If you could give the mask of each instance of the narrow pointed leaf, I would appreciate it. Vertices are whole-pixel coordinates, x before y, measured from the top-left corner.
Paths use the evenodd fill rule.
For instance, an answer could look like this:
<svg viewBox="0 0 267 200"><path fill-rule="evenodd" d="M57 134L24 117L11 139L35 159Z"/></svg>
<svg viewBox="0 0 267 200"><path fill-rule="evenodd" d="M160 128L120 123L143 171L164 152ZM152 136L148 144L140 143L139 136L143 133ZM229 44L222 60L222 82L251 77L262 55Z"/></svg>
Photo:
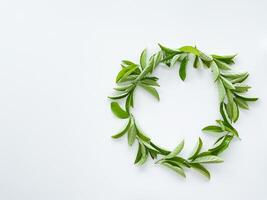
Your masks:
<svg viewBox="0 0 267 200"><path fill-rule="evenodd" d="M225 78L221 76L220 79L221 79L223 83L226 88L234 90L235 88L235 87L230 81Z"/></svg>
<svg viewBox="0 0 267 200"><path fill-rule="evenodd" d="M136 129L134 125L132 125L129 130L128 133L128 144L131 146L134 142L136 138Z"/></svg>
<svg viewBox="0 0 267 200"><path fill-rule="evenodd" d="M125 128L120 132L119 133L112 136L111 137L115 139L119 138L126 134L130 127L131 123L131 119L130 118Z"/></svg>
<svg viewBox="0 0 267 200"><path fill-rule="evenodd" d="M142 69L143 69L147 67L147 51L148 50L144 49L141 54L140 59L140 64Z"/></svg>
<svg viewBox="0 0 267 200"><path fill-rule="evenodd" d="M203 175L207 177L209 180L210 178L210 174L208 170L202 165L198 163L191 163L191 167L195 169Z"/></svg>
<svg viewBox="0 0 267 200"><path fill-rule="evenodd" d="M193 161L191 162L194 163L220 163L224 161L220 158L220 157L212 155L207 155L209 156L202 156L197 158Z"/></svg>
<svg viewBox="0 0 267 200"><path fill-rule="evenodd" d="M170 158L174 157L179 154L182 150L184 146L184 140L180 143L179 143L177 147L169 154L164 158Z"/></svg>
<svg viewBox="0 0 267 200"><path fill-rule="evenodd" d="M111 105L111 109L114 115L115 115L119 118L124 119L129 117L129 114L121 108L119 104L116 102L112 102Z"/></svg>
<svg viewBox="0 0 267 200"><path fill-rule="evenodd" d="M179 74L180 78L184 81L186 77L186 68L188 60L187 55L182 61L180 65Z"/></svg>
<svg viewBox="0 0 267 200"><path fill-rule="evenodd" d="M157 91L154 87L142 84L140 84L144 89L152 95L158 100L160 100L160 99L159 95Z"/></svg>
<svg viewBox="0 0 267 200"><path fill-rule="evenodd" d="M183 169L180 167L171 165L171 164L164 162L162 163L161 164L171 169L177 173L178 174L182 176L182 177L186 177L186 176Z"/></svg>
<svg viewBox="0 0 267 200"><path fill-rule="evenodd" d="M201 130L203 131L212 132L223 132L222 128L220 126L212 125L210 126L205 127Z"/></svg>
<svg viewBox="0 0 267 200"><path fill-rule="evenodd" d="M200 137L199 136L198 141L196 145L192 154L188 159L191 159L189 160L193 159L198 155L201 150L203 143Z"/></svg>

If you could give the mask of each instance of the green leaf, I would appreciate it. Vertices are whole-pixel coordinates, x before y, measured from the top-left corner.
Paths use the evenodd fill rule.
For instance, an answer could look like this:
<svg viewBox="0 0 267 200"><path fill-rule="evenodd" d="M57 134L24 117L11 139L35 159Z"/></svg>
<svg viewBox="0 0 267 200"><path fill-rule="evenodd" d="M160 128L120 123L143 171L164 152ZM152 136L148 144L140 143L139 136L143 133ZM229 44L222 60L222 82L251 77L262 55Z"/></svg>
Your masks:
<svg viewBox="0 0 267 200"><path fill-rule="evenodd" d="M224 86L221 80L219 78L217 82L217 83L219 95L219 102L223 102L226 95L226 91Z"/></svg>
<svg viewBox="0 0 267 200"><path fill-rule="evenodd" d="M243 78L249 75L248 74L247 72L237 73L228 73L230 72L226 73L222 72L221 75L229 79L235 79L243 77L241 78Z"/></svg>
<svg viewBox="0 0 267 200"><path fill-rule="evenodd" d="M111 102L111 109L113 113L113 114L119 118L124 119L129 117L129 114L121 108L119 104L116 102Z"/></svg>
<svg viewBox="0 0 267 200"><path fill-rule="evenodd" d="M142 80L141 83L147 85L159 87L160 86L157 82L157 81L146 79L144 80Z"/></svg>
<svg viewBox="0 0 267 200"><path fill-rule="evenodd" d="M180 58L180 54L176 55L171 59L171 61L170 66L174 66L179 59Z"/></svg>
<svg viewBox="0 0 267 200"><path fill-rule="evenodd" d="M200 65L200 61L199 56L195 56L194 63L193 64L194 68L199 68L201 64Z"/></svg>
<svg viewBox="0 0 267 200"><path fill-rule="evenodd" d="M163 155L167 155L171 152L167 150L154 144L155 143L150 142L150 145Z"/></svg>
<svg viewBox="0 0 267 200"><path fill-rule="evenodd" d="M232 114L233 122L236 122L238 120L239 116L239 110L235 102L233 102L233 113Z"/></svg>
<svg viewBox="0 0 267 200"><path fill-rule="evenodd" d="M222 128L218 126L214 125L209 125L211 126L207 126L202 129L202 131L215 132L223 132Z"/></svg>
<svg viewBox="0 0 267 200"><path fill-rule="evenodd" d="M139 85L141 86L148 92L152 95L158 100L160 100L159 94L158 93L156 89L150 86L142 84Z"/></svg>
<svg viewBox="0 0 267 200"><path fill-rule="evenodd" d="M138 149L136 157L134 164L137 164L140 160L142 156L141 148L141 144L139 143L138 142L139 146L138 144Z"/></svg>
<svg viewBox="0 0 267 200"><path fill-rule="evenodd" d="M164 162L162 163L161 164L171 169L177 173L178 174L184 177L186 177L186 176L183 169L180 167L169 164L171 163Z"/></svg>
<svg viewBox="0 0 267 200"><path fill-rule="evenodd" d="M128 133L128 144L131 146L134 142L136 138L136 133L137 133L136 129L134 125L132 125L129 130Z"/></svg>
<svg viewBox="0 0 267 200"><path fill-rule="evenodd" d="M208 155L206 156L202 156L197 158L193 161L191 162L194 163L220 163L224 161L220 158L220 157L212 155Z"/></svg>
<svg viewBox="0 0 267 200"><path fill-rule="evenodd" d="M215 62L220 69L225 70L230 70L231 68L229 65L216 59L214 59Z"/></svg>
<svg viewBox="0 0 267 200"><path fill-rule="evenodd" d="M181 152L184 146L184 140L182 140L182 142L178 144L178 146L169 154L165 157L166 159L169 158L175 157L177 155Z"/></svg>
<svg viewBox="0 0 267 200"><path fill-rule="evenodd" d="M233 84L228 80L222 76L219 78L221 79L223 83L226 88L234 90L235 88Z"/></svg>
<svg viewBox="0 0 267 200"><path fill-rule="evenodd" d="M158 44L162 51L168 54L170 54L181 53L177 50L171 49L160 44Z"/></svg>
<svg viewBox="0 0 267 200"><path fill-rule="evenodd" d="M213 58L217 60L221 61L228 64L232 64L235 62L233 61L234 57L238 54L233 54L235 55L227 55L223 56L217 55L212 55Z"/></svg>
<svg viewBox="0 0 267 200"><path fill-rule="evenodd" d="M256 101L259 99L256 97L249 97L237 94L235 94L235 96L243 100L248 101Z"/></svg>
<svg viewBox="0 0 267 200"><path fill-rule="evenodd" d="M144 49L141 54L140 59L140 64L142 69L143 69L147 67L147 51L148 50Z"/></svg>
<svg viewBox="0 0 267 200"><path fill-rule="evenodd" d="M126 75L128 76L123 76L119 81L119 83L132 82L139 76L137 75Z"/></svg>
<svg viewBox="0 0 267 200"><path fill-rule="evenodd" d="M237 83L233 85L235 86L235 92L242 93L247 92L251 87L247 85L241 83Z"/></svg>
<svg viewBox="0 0 267 200"><path fill-rule="evenodd" d="M244 74L244 75L237 78L231 80L232 83L242 83L243 82L248 78L249 74L247 73Z"/></svg>
<svg viewBox="0 0 267 200"><path fill-rule="evenodd" d="M144 145L141 143L141 156L142 154L141 158L138 163L140 165L144 164L147 159L148 155L148 152Z"/></svg>
<svg viewBox="0 0 267 200"><path fill-rule="evenodd" d="M212 60L212 58L211 58L207 55L202 52L200 52L199 57L203 60L201 61L205 61L207 64L207 62L211 62Z"/></svg>
<svg viewBox="0 0 267 200"><path fill-rule="evenodd" d="M226 111L225 110L225 103L223 102L221 102L220 107L220 112L222 117L225 122L225 123L229 124L229 123Z"/></svg>
<svg viewBox="0 0 267 200"><path fill-rule="evenodd" d="M116 78L116 82L120 82L118 81L129 71L134 69L135 70L136 69L136 65L132 65L128 66L122 69L121 70L118 74Z"/></svg>
<svg viewBox="0 0 267 200"><path fill-rule="evenodd" d="M136 127L138 137L143 141L146 142L150 142L150 138L146 135L143 133Z"/></svg>
<svg viewBox="0 0 267 200"><path fill-rule="evenodd" d="M209 180L210 178L210 174L208 170L202 165L198 163L191 163L191 165L190 163L191 167L195 169L203 175L207 177Z"/></svg>
<svg viewBox="0 0 267 200"><path fill-rule="evenodd" d="M109 96L108 98L113 100L120 99L121 99L127 96L129 94L127 93L123 93L125 94L121 94L116 96Z"/></svg>
<svg viewBox="0 0 267 200"><path fill-rule="evenodd" d="M187 55L182 61L180 65L179 74L180 78L184 81L186 77L186 68L188 60Z"/></svg>
<svg viewBox="0 0 267 200"><path fill-rule="evenodd" d="M220 138L221 143L220 141L220 144L219 141L215 143L217 145L212 148L208 150L214 155L218 155L218 154L223 152L226 148L227 149L233 137L234 136L227 135Z"/></svg>
<svg viewBox="0 0 267 200"><path fill-rule="evenodd" d="M128 114L130 111L130 107L132 106L133 108L133 92L134 91L130 92L126 100L125 104L125 108Z"/></svg>
<svg viewBox="0 0 267 200"><path fill-rule="evenodd" d="M134 86L135 85L129 84L131 85L127 85L119 87L115 87L114 90L118 91L122 91L123 92L131 90Z"/></svg>
<svg viewBox="0 0 267 200"><path fill-rule="evenodd" d="M192 46L184 46L178 49L181 50L179 51L195 54L193 55L199 56L200 55L200 51L196 48Z"/></svg>
<svg viewBox="0 0 267 200"><path fill-rule="evenodd" d="M211 62L211 68L213 75L214 80L215 82L218 78L220 73L219 69L215 63L213 62Z"/></svg>
<svg viewBox="0 0 267 200"><path fill-rule="evenodd" d="M131 123L131 118L130 118L125 128L120 132L119 133L112 136L111 137L115 139L119 138L126 134L130 127Z"/></svg>
<svg viewBox="0 0 267 200"><path fill-rule="evenodd" d="M203 143L200 137L199 136L198 141L196 145L192 154L188 159L192 160L193 159L198 155L202 147Z"/></svg>
<svg viewBox="0 0 267 200"><path fill-rule="evenodd" d="M237 105L241 108L248 110L249 108L249 107L246 101L240 98L237 97L234 99Z"/></svg>

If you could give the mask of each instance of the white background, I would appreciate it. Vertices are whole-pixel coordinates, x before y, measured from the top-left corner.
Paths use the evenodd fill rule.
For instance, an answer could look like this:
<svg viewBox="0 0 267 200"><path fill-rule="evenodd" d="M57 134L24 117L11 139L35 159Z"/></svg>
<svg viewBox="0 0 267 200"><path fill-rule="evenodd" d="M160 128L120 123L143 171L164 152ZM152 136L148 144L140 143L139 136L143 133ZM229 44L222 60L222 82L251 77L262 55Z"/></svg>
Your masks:
<svg viewBox="0 0 267 200"><path fill-rule="evenodd" d="M215 1L165 1L117 0L109 1L71 0L23 1L1 0L0 5L0 200L55 200L90 199L95 200L196 199L243 199L266 199L267 170L267 136L266 132L267 108L266 78L267 74L267 4L265 0ZM213 177L209 180L190 169L185 180L170 171L155 165L150 161L142 167L133 166L137 146L129 148L125 139L115 141L109 137L124 126L124 122L115 118L110 111L110 102L106 97L112 93L115 77L120 68L119 64L122 59L138 61L140 52L147 47L151 53L157 50L157 42L174 48L184 45L196 45L205 52L223 54L238 53L235 69L249 71L250 75L248 82L253 88L251 94L261 97L257 103L251 104L250 111L242 111L236 127L240 131L241 141L235 140L228 150L221 155L225 162L221 164L208 166ZM187 80L183 83L179 78L177 67L170 70L162 65L155 73L160 79L160 104L148 94L141 90L137 92L135 114L144 132L152 137L155 142L171 149L184 138L186 143L183 155L188 155L196 142L197 137L201 136L207 147L216 139L212 136L203 134L200 130L204 126L213 123L219 116L217 90L213 83L211 74L208 70L188 68Z"/></svg>

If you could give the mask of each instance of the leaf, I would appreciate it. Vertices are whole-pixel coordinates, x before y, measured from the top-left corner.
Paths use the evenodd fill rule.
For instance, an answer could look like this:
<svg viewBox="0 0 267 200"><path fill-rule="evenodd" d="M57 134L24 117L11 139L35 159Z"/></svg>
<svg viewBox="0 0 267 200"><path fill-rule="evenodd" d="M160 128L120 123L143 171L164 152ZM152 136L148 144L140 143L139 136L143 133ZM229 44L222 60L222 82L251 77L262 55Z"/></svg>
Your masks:
<svg viewBox="0 0 267 200"><path fill-rule="evenodd" d="M171 59L171 61L170 66L174 66L179 59L180 58L180 54L176 55Z"/></svg>
<svg viewBox="0 0 267 200"><path fill-rule="evenodd" d="M210 174L208 170L202 165L198 163L191 163L191 165L190 163L191 167L195 169L203 175L207 177L209 180L210 178Z"/></svg>
<svg viewBox="0 0 267 200"><path fill-rule="evenodd" d="M211 58L207 55L202 52L200 52L199 56L203 61L207 62L211 62L212 60L212 58Z"/></svg>
<svg viewBox="0 0 267 200"><path fill-rule="evenodd" d="M146 135L143 133L136 127L137 133L137 134L141 140L146 142L150 142L150 138Z"/></svg>
<svg viewBox="0 0 267 200"><path fill-rule="evenodd" d="M111 137L115 139L119 138L126 134L130 127L131 123L131 118L130 118L125 128L120 132L119 133L112 136Z"/></svg>
<svg viewBox="0 0 267 200"><path fill-rule="evenodd" d="M226 95L226 91L222 82L219 78L217 82L217 83L219 94L219 102L223 102Z"/></svg>
<svg viewBox="0 0 267 200"><path fill-rule="evenodd" d="M232 79L243 78L249 75L248 74L247 72L237 73L226 73L222 72L221 75L229 79Z"/></svg>
<svg viewBox="0 0 267 200"><path fill-rule="evenodd" d="M179 49L179 50L184 52L191 53L197 56L201 55L200 54L200 51L196 48L192 46L184 46L180 48Z"/></svg>
<svg viewBox="0 0 267 200"><path fill-rule="evenodd" d="M125 119L129 117L129 114L121 108L119 104L116 102L111 102L111 109L114 115L118 117L118 118Z"/></svg>
<svg viewBox="0 0 267 200"><path fill-rule="evenodd" d="M116 96L110 96L107 98L114 100L123 98L127 96L129 94L127 93L123 93L125 94L121 94Z"/></svg>
<svg viewBox="0 0 267 200"><path fill-rule="evenodd" d="M212 55L213 58L217 60L221 61L228 64L232 64L235 62L233 60L237 54L233 54L235 55L227 55L223 56L217 55Z"/></svg>
<svg viewBox="0 0 267 200"><path fill-rule="evenodd" d="M239 110L235 102L233 102L233 107L232 114L233 122L236 122L238 120L239 116Z"/></svg>
<svg viewBox="0 0 267 200"><path fill-rule="evenodd" d="M128 133L128 144L131 146L134 142L136 138L136 129L134 125L132 125L129 130Z"/></svg>
<svg viewBox="0 0 267 200"><path fill-rule="evenodd" d="M126 75L128 76L123 76L119 81L119 83L131 82L137 78L139 76L137 75Z"/></svg>
<svg viewBox="0 0 267 200"><path fill-rule="evenodd" d="M248 78L249 74L247 73L244 74L244 75L237 78L231 80L232 83L242 83L243 82Z"/></svg>
<svg viewBox="0 0 267 200"><path fill-rule="evenodd" d="M224 102L221 102L220 107L220 112L222 117L225 122L225 123L229 124L229 123L225 109L225 105Z"/></svg>
<svg viewBox="0 0 267 200"><path fill-rule="evenodd" d="M159 101L160 99L159 95L156 89L150 86L142 84L139 85L141 86L148 92L152 95Z"/></svg>
<svg viewBox="0 0 267 200"><path fill-rule="evenodd" d="M202 129L202 131L215 132L223 132L222 128L218 126L214 125L209 125L211 126L207 126Z"/></svg>
<svg viewBox="0 0 267 200"><path fill-rule="evenodd" d="M248 110L249 108L249 107L246 101L240 98L237 97L234 99L237 105L241 108Z"/></svg>
<svg viewBox="0 0 267 200"><path fill-rule="evenodd" d="M234 95L241 99L247 101L256 101L259 99L256 97L249 97L237 94Z"/></svg>
<svg viewBox="0 0 267 200"><path fill-rule="evenodd" d="M121 70L118 74L116 78L116 82L120 82L118 81L129 71L133 69L134 69L135 71L136 67L135 65L131 65L122 69Z"/></svg>
<svg viewBox="0 0 267 200"><path fill-rule="evenodd" d="M195 56L194 63L193 64L194 68L199 68L200 66L200 61L199 56Z"/></svg>
<svg viewBox="0 0 267 200"><path fill-rule="evenodd" d="M119 91L123 91L121 92L125 91L124 92L129 90L133 88L135 86L131 84L129 85L127 85L119 87L115 87L114 90Z"/></svg>
<svg viewBox="0 0 267 200"><path fill-rule="evenodd" d="M154 86L159 87L160 86L157 82L157 81L146 79L141 81L142 84Z"/></svg>
<svg viewBox="0 0 267 200"><path fill-rule="evenodd" d="M143 69L147 67L147 51L148 50L144 49L141 54L140 59L140 64L142 69Z"/></svg>
<svg viewBox="0 0 267 200"><path fill-rule="evenodd" d="M236 83L235 85L234 83L235 91L235 92L242 93L247 92L251 87L247 85L240 83Z"/></svg>
<svg viewBox="0 0 267 200"><path fill-rule="evenodd" d="M192 160L193 159L198 155L202 147L203 143L200 137L199 136L198 141L196 145L192 154L188 159Z"/></svg>
<svg viewBox="0 0 267 200"><path fill-rule="evenodd" d="M170 54L181 53L177 50L171 49L164 46L160 44L158 44L162 51L168 54Z"/></svg>
<svg viewBox="0 0 267 200"><path fill-rule="evenodd" d="M222 136L223 140L221 140L221 143L219 143L214 147L208 150L214 155L218 155L218 154L223 152L226 148L227 149L233 137L234 136L227 135L223 137Z"/></svg>
<svg viewBox="0 0 267 200"><path fill-rule="evenodd" d="M139 143L138 142L139 146L138 144L138 149L136 157L134 164L137 164L140 160L142 156L141 148L141 144Z"/></svg>
<svg viewBox="0 0 267 200"><path fill-rule="evenodd" d="M222 81L222 82L226 88L234 90L235 88L233 84L228 80L225 78L221 76L220 78Z"/></svg>
<svg viewBox="0 0 267 200"><path fill-rule="evenodd" d="M143 144L141 142L141 156L142 154L141 158L138 163L140 165L144 164L147 159L148 155L148 152Z"/></svg>
<svg viewBox="0 0 267 200"><path fill-rule="evenodd" d="M213 62L211 62L211 68L213 75L214 80L215 82L218 78L220 73L219 70L219 69L215 63Z"/></svg>
<svg viewBox="0 0 267 200"><path fill-rule="evenodd" d="M167 155L171 152L167 150L158 146L151 142L150 141L150 145L163 155Z"/></svg>
<svg viewBox="0 0 267 200"><path fill-rule="evenodd" d="M126 100L125 104L125 108L128 114L130 111L130 107L134 105L132 105L133 99L133 92L134 91L130 92Z"/></svg>
<svg viewBox="0 0 267 200"><path fill-rule="evenodd" d="M183 169L180 167L172 165L166 162L165 162L161 163L161 164L171 169L177 173L178 174L184 177L186 177L186 176Z"/></svg>
<svg viewBox="0 0 267 200"><path fill-rule="evenodd" d="M187 55L182 61L180 65L179 74L180 78L184 81L186 77L186 67L188 60Z"/></svg>
<svg viewBox="0 0 267 200"><path fill-rule="evenodd" d="M230 70L231 68L229 65L216 59L214 59L215 62L220 69L225 70Z"/></svg>
<svg viewBox="0 0 267 200"><path fill-rule="evenodd" d="M169 154L164 158L170 158L174 157L179 154L182 150L184 146L184 140L182 140L182 142L178 144L178 146Z"/></svg>
<svg viewBox="0 0 267 200"><path fill-rule="evenodd" d="M197 158L193 161L191 162L194 163L220 163L224 161L220 158L220 157L212 155L208 155L206 156L202 156Z"/></svg>

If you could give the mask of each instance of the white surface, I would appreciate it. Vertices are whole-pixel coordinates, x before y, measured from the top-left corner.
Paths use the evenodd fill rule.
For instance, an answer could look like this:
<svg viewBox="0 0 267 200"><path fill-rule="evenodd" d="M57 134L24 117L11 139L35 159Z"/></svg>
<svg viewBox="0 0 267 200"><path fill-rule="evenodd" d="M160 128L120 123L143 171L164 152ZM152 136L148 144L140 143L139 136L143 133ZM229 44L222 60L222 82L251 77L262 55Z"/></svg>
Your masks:
<svg viewBox="0 0 267 200"><path fill-rule="evenodd" d="M267 108L266 78L267 74L267 22L266 1L207 1L139 1L135 0L92 1L88 0L72 1L55 0L43 1L20 1L2 0L0 4L0 183L0 200L51 200L92 199L96 200L195 199L217 200L230 199L266 199L267 169L267 136L266 132ZM153 165L152 161L140 168L133 165L136 149L127 147L126 140L114 141L109 137L122 127L123 123L112 115L109 108L109 102L106 97L111 94L115 76L119 69L120 60L128 58L137 61L142 48L148 47L151 52L157 49L157 42L173 47L195 44L208 53L239 53L237 60L237 68L247 70L250 74L249 83L253 86L252 93L260 97L260 101L252 105L249 112L242 112L237 126L243 141L234 141L229 150L221 156L226 160L223 164L209 166L213 178L209 181L191 170L187 172L186 181L164 168ZM169 70L163 67L155 72L160 78L160 87L161 102L157 103L152 97L142 91L137 92L135 113L141 128L158 143L169 148L174 147L183 137L186 141L185 154L189 153L200 135L207 145L215 139L200 132L204 125L212 124L218 116L217 93L212 83L211 75L208 71L189 69L187 79L184 83L178 78L177 69Z"/></svg>

